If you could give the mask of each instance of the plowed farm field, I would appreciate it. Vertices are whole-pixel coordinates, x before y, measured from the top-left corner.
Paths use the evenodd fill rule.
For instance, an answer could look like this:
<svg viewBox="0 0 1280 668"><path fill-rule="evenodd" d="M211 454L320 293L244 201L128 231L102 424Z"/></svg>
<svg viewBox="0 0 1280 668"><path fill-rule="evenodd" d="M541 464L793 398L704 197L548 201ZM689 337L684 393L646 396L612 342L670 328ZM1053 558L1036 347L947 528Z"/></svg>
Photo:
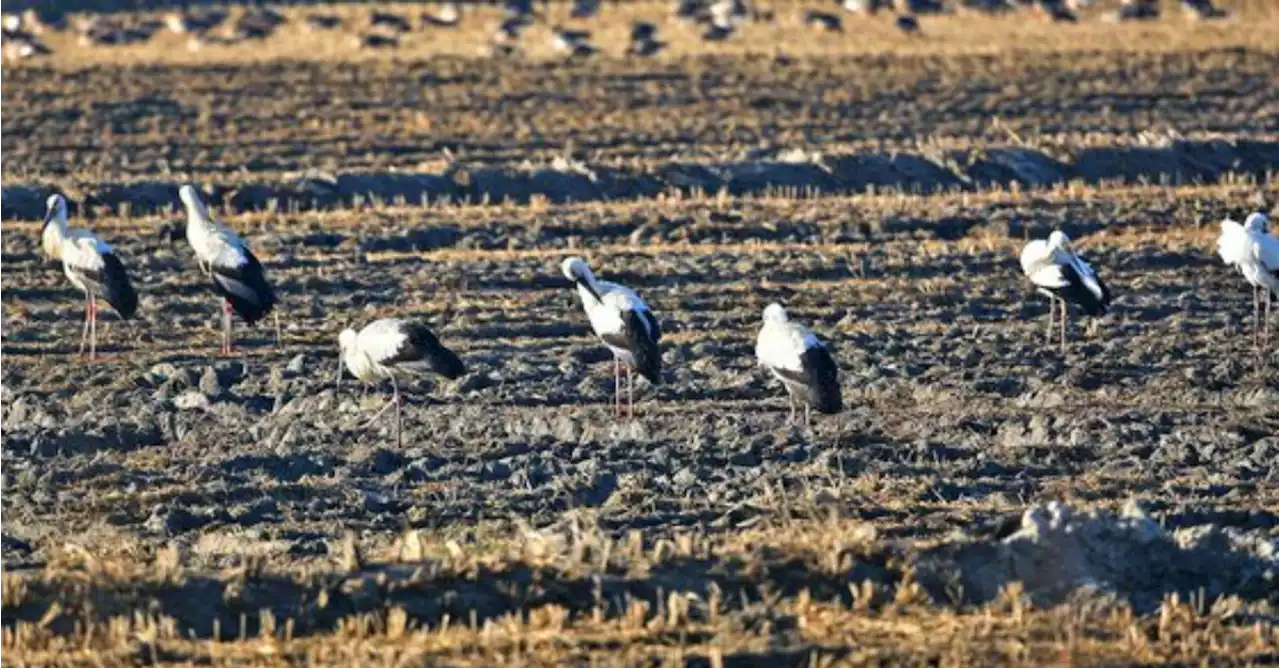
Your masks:
<svg viewBox="0 0 1280 668"><path fill-rule="evenodd" d="M1254 346L1249 285L1215 254L1219 220L1261 210L1276 218L1277 38L1275 6L1238 2L1224 23L1185 21L1171 3L1154 23L1109 24L1097 6L1068 26L1024 16L922 15L920 36L898 35L889 17L846 17L845 35L808 34L791 4L718 48L671 24L664 4L607 5L588 22L602 53L577 63L532 46L523 60L478 56L499 9L470 9L451 39L416 31L395 52L361 52L297 27L314 6L288 6L285 26L261 42L188 51L177 34L119 47L79 47L70 33L47 36L51 56L5 65L3 278L3 646L6 664L404 665L1000 665L1276 662L1277 652L1277 330L1273 306L1266 343ZM367 422L389 397L390 385L335 384L339 331L390 315L426 322L469 368L456 382L430 377L405 387L404 446L397 447L390 419ZM254 247L279 295L278 324L236 325L237 352L219 355L219 304L182 234L176 187L190 181L210 195L215 215ZM127 323L102 308L97 361L77 356L84 298L40 251L40 217L15 213L20 191L71 199L72 225L91 228L116 249L142 299ZM612 416L612 365L559 266L572 254L644 296L663 324L661 383L638 383L635 419ZM878 155L905 175L901 155L921 156L949 175L973 173L938 156L981 156L993 146L1045 155L1059 171L1042 183L1015 164L1010 183L960 178L947 187L773 188L767 176L787 150L826 170L822 156ZM784 391L754 359L763 308L776 300L828 343L840 368L845 410L793 425ZM523 197L335 198L325 206L255 205L240 193L293 181L467 172L535 173ZM1073 310L1065 349L1044 343L1048 309L1017 264L1023 243L1063 230L1116 295L1110 314L1090 319ZM604 186L581 199L540 195L538 171L665 180L616 198ZM620 55L632 19L663 20L670 48L649 61ZM1191 156L1182 141L1225 157L1271 146L1271 167ZM1104 148L1129 157L1105 178L1086 173L1082 154ZM719 191L680 186L673 164L721 176ZM759 164L762 187L741 188L717 166ZM159 192L135 212L103 192ZM366 7L318 6L355 24ZM569 10L551 4L537 35Z"/></svg>

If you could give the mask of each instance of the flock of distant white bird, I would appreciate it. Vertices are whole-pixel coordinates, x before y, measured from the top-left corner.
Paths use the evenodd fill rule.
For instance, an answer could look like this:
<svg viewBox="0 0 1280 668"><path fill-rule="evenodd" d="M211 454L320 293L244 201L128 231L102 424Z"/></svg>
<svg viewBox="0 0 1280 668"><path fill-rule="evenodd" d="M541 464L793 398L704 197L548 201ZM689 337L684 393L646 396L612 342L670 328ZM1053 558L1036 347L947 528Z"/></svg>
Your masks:
<svg viewBox="0 0 1280 668"><path fill-rule="evenodd" d="M39 37L47 32L72 30L81 46L111 47L146 42L163 29L188 36L187 49L261 42L291 21L285 13L254 2L234 12L222 7L168 12L160 19L145 13L131 21L100 14L78 14L69 17L60 12L28 9L20 14L0 13L4 59L11 60L34 58L52 53ZM909 36L920 33L919 15L943 16L958 12L1003 16L1028 11L1055 22L1075 23L1080 9L1093 4L1093 0L833 0L827 8L798 7L796 20L814 30L829 33L845 33L845 19L887 13L895 15L894 25ZM350 42L360 49L395 49L417 26L430 31L455 28L463 22L463 7L457 2L424 2L419 19L374 5L363 21L352 21L334 13L309 13L299 21L303 30L330 32L346 27L359 31L348 36ZM733 38L742 23L774 23L775 11L752 0L673 0L671 12L676 21L702 27L701 38L708 42L721 42ZM504 0L502 20L492 32L487 55L510 57L520 55L523 31L545 17L532 0ZM553 48L574 60L600 53L588 30L551 26ZM645 57L657 54L668 44L658 38L658 24L635 20L625 55ZM1153 21L1161 16L1161 0L1122 0L1118 8L1101 16L1106 21ZM1213 4L1213 0L1179 0L1185 17L1195 20L1218 20L1231 14ZM568 16L570 22L586 19L601 13L602 0L573 0ZM484 13L477 3L468 3L468 12ZM849 32L856 35L865 32L864 24ZM439 32L431 40L453 39Z"/></svg>
<svg viewBox="0 0 1280 668"><path fill-rule="evenodd" d="M634 373L656 384L661 376L660 322L636 291L615 283L597 279L585 260L573 256L562 261L562 272L575 286L592 329L614 357L614 413L623 416L623 374L626 378L625 415L634 417ZM222 300L222 353L231 354L233 313L251 325L272 314L277 299L263 267L241 236L211 218L195 187L184 185L178 191L187 213L186 236L199 265ZM394 388L391 400L373 419L395 406L397 443L401 438L399 376L414 377L431 371L455 380L467 371L462 360L442 344L426 325L406 319L388 318L373 321L361 330L345 329L339 336L338 384L343 367L365 383L388 379ZM61 263L68 280L86 295L86 312L79 353L96 357L97 297L103 297L124 320L134 316L139 300L123 263L110 246L86 229L68 229L66 199L55 193L48 198L42 233L43 253ZM824 344L808 329L790 320L782 305L774 303L765 308L755 350L757 358L787 389L793 422L797 403L803 407L806 426L812 410L832 415L843 408L837 366ZM1056 230L1046 239L1029 241L1020 254L1021 267L1038 291L1051 299L1046 340L1052 342L1057 319L1060 345L1065 349L1069 301L1087 315L1104 315L1111 305L1111 293L1091 265L1074 252L1066 235ZM1237 268L1254 290L1254 345L1265 335L1272 297L1280 291L1280 261L1277 238L1266 231L1267 216L1254 212L1241 224L1229 218L1222 221L1216 249L1224 262Z"/></svg>

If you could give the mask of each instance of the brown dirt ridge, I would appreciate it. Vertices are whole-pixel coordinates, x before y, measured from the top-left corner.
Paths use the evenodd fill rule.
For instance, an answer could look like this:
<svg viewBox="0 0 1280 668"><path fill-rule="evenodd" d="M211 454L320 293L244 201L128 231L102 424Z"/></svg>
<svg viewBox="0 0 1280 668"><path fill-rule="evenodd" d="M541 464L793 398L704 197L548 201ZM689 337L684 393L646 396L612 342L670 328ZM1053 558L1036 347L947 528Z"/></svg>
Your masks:
<svg viewBox="0 0 1280 668"><path fill-rule="evenodd" d="M1081 183L1211 183L1230 178L1266 179L1280 170L1280 143L1245 140L1187 141L1166 137L1142 147L1094 147L1077 149L1070 164L1032 149L1011 147L914 153L831 155L786 149L761 161L726 163L667 163L638 172L593 165L564 158L545 168L507 169L452 165L440 174L375 173L330 174L316 171L279 184L241 183L229 188L210 187L209 200L229 212L351 207L387 202L509 202L525 204L538 198L557 203L652 198L662 194L724 193L741 196L794 193L809 196L873 191L878 188L918 193L1020 186L1037 188L1077 181ZM97 183L81 190L80 207L100 213L158 214L182 208L176 194L180 182L148 182L125 184ZM8 185L0 188L4 219L41 220L50 186Z"/></svg>

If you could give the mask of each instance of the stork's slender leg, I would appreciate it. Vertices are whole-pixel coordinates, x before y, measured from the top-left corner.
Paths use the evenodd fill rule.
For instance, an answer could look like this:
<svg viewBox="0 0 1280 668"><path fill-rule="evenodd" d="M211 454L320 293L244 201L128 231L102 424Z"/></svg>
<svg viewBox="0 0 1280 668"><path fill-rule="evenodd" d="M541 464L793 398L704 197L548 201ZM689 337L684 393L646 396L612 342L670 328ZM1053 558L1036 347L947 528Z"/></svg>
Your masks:
<svg viewBox="0 0 1280 668"><path fill-rule="evenodd" d="M787 392L789 408L789 413L788 424L794 424L796 417L795 397L790 388L787 388Z"/></svg>
<svg viewBox="0 0 1280 668"><path fill-rule="evenodd" d="M1060 331L1060 348L1061 352L1065 353L1066 347L1066 342L1068 318L1069 318L1066 300L1060 298L1059 302L1061 306Z"/></svg>
<svg viewBox="0 0 1280 668"><path fill-rule="evenodd" d="M88 338L90 325L92 296L86 292L85 316L82 331L82 336L80 342L80 346L76 356L83 356Z"/></svg>
<svg viewBox="0 0 1280 668"><path fill-rule="evenodd" d="M1259 338L1259 314L1261 308L1259 302L1259 288L1253 285L1252 289L1253 293L1252 297L1253 307L1252 334L1254 348L1260 347Z"/></svg>
<svg viewBox="0 0 1280 668"><path fill-rule="evenodd" d="M634 372L629 365L627 368L627 393L628 415L628 419L634 419L634 402L633 398L634 376Z"/></svg>
<svg viewBox="0 0 1280 668"><path fill-rule="evenodd" d="M96 359L96 331L97 311L96 298L91 292L89 298L90 324L90 328L89 359L92 360Z"/></svg>
<svg viewBox="0 0 1280 668"><path fill-rule="evenodd" d="M368 419L364 425L364 429L371 426L389 410L392 408L395 403L394 396L393 394L393 399L385 403L372 417Z"/></svg>
<svg viewBox="0 0 1280 668"><path fill-rule="evenodd" d="M1048 322L1048 326L1046 331L1045 340L1046 346L1052 343L1054 331L1054 320L1056 305L1056 298L1050 295L1050 305Z"/></svg>
<svg viewBox="0 0 1280 668"><path fill-rule="evenodd" d="M806 429L807 428L811 427L811 407L807 400L804 404L804 417Z"/></svg>
<svg viewBox="0 0 1280 668"><path fill-rule="evenodd" d="M393 374L391 374L391 380L393 387L393 400L395 408L395 425L396 441L398 449L403 447L402 434L401 396L398 389L398 384Z"/></svg>
<svg viewBox="0 0 1280 668"><path fill-rule="evenodd" d="M617 357L615 357L613 366L615 387L614 389L613 406L614 418L620 417L622 413L621 406L621 372L620 363Z"/></svg>
<svg viewBox="0 0 1280 668"><path fill-rule="evenodd" d="M273 314L275 334L275 343L277 348L279 348L281 344L281 331L278 310L273 310L272 314Z"/></svg>
<svg viewBox="0 0 1280 668"><path fill-rule="evenodd" d="M398 384L395 379L394 375L388 375L393 387L393 397L365 423L364 428L369 428L389 410L394 408L395 414L395 434L397 447L402 447L402 437L401 396L398 389Z"/></svg>
<svg viewBox="0 0 1280 668"><path fill-rule="evenodd" d="M1262 342L1264 347L1266 343L1271 343L1271 288L1262 289L1262 298L1267 300L1266 314L1262 316Z"/></svg>
<svg viewBox="0 0 1280 668"><path fill-rule="evenodd" d="M221 353L228 355L232 353L231 335L232 329L232 307L229 301L224 298L222 312L222 331L223 329Z"/></svg>

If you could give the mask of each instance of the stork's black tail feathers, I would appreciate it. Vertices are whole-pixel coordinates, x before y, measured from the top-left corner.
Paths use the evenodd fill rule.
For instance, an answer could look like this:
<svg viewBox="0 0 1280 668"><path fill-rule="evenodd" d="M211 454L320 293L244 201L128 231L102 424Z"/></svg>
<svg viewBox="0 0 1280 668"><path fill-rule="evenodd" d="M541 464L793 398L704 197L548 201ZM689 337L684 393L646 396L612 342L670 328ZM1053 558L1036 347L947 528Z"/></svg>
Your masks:
<svg viewBox="0 0 1280 668"><path fill-rule="evenodd" d="M626 348L631 352L635 360L635 371L655 385L659 382L661 373L661 354L658 345L659 332L656 320L652 315L631 310L625 312L625 333L627 340ZM645 316L650 320L646 326Z"/></svg>
<svg viewBox="0 0 1280 668"><path fill-rule="evenodd" d="M277 300L272 287L267 280L264 269L256 257L247 249L243 249L248 262L238 267L226 267L214 266L213 271L214 286L217 293L230 302L234 311L247 323L252 325L266 317L272 310Z"/></svg>
<svg viewBox="0 0 1280 668"><path fill-rule="evenodd" d="M811 346L800 356L805 377L803 383L805 402L823 414L836 414L842 409L842 399L836 363L824 346Z"/></svg>
<svg viewBox="0 0 1280 668"><path fill-rule="evenodd" d="M138 304L138 296L132 285L126 269L120 259L112 253L105 253L101 256L104 264L102 272L102 281L104 292L104 297L114 310L124 319L132 318L136 312Z"/></svg>
<svg viewBox="0 0 1280 668"><path fill-rule="evenodd" d="M407 329L408 344L405 348L405 354L417 354L420 359L424 359L433 371L451 380L459 378L466 373L466 368L462 360L454 353L442 345L430 329L424 325L414 324Z"/></svg>
<svg viewBox="0 0 1280 668"><path fill-rule="evenodd" d="M1102 316L1108 312L1111 301L1110 291L1100 278L1095 276L1094 279L1101 290L1101 296L1095 295L1084 283L1082 279L1072 266L1066 264L1062 269L1063 275L1068 283L1067 287L1053 290L1060 298L1078 305L1085 314L1092 316Z"/></svg>

